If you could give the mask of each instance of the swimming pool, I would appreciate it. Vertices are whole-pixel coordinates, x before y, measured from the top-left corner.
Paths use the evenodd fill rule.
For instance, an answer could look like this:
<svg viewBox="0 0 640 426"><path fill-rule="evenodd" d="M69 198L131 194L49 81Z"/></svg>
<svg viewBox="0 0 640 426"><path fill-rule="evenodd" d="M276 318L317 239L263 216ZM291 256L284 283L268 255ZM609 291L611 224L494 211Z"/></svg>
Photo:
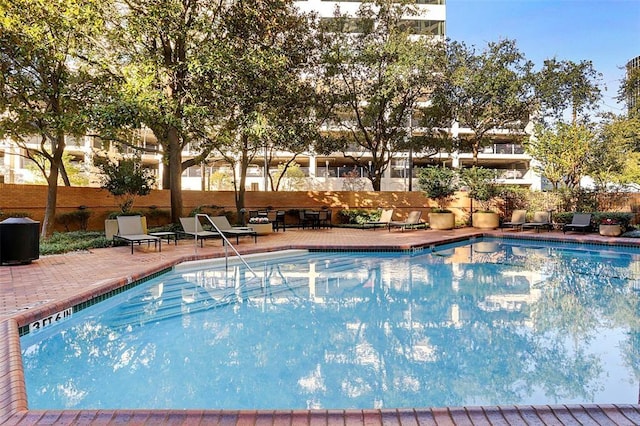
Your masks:
<svg viewBox="0 0 640 426"><path fill-rule="evenodd" d="M183 266L77 314L67 321L21 338L29 408L354 408L518 404L635 402L638 391L638 250L624 249L602 251L597 247L486 240L471 243L442 246L420 253L323 253L297 254L273 261L265 257L251 262L260 279L254 281L244 266Z"/></svg>

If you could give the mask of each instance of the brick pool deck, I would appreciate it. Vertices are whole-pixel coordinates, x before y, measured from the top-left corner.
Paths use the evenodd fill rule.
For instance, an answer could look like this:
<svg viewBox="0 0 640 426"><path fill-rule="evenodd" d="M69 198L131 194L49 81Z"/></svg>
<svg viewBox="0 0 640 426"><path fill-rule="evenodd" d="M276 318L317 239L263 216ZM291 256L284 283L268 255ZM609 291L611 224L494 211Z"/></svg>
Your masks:
<svg viewBox="0 0 640 426"><path fill-rule="evenodd" d="M256 425L470 425L640 425L640 404L610 405L498 406L482 407L447 407L404 409L336 410L227 411L215 410L29 410L20 355L19 328L32 322L119 288L131 282L185 261L225 256L219 240L208 240L203 248L183 240L176 245L163 242L161 253L144 245L135 247L133 256L128 246L115 247L61 255L45 256L28 265L0 266L0 388L0 424L15 425L73 425L160 424L251 426ZM241 254L288 249L326 248L331 249L408 249L484 235L611 244L640 245L640 240L605 237L594 234L548 232L480 231L469 228L446 231L424 230L393 231L332 228L315 230L294 229L259 237L257 243L245 237L236 247Z"/></svg>

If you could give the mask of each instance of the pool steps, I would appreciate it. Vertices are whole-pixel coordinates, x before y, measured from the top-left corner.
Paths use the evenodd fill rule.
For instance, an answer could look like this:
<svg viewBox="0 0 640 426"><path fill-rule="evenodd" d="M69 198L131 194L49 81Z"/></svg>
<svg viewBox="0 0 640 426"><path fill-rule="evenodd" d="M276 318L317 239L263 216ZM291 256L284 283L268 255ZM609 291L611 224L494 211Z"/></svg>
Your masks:
<svg viewBox="0 0 640 426"><path fill-rule="evenodd" d="M294 292L295 296L303 299L309 296L295 293L297 289L308 288L309 282L307 277L293 278L288 278L286 284L280 284L266 287L262 287L262 280L249 279L246 283L241 283L238 288L234 286L208 288L204 285L200 285L184 278L195 271L190 267L185 273L162 282L162 304L156 306L149 309L154 303L154 299L147 287L138 289L132 299L120 303L115 309L119 310L116 323L110 324L115 328L134 326L152 322L160 321L188 314L192 315L201 312L232 304L238 303L251 298L278 295L288 292ZM347 260L341 260L332 259L331 268L331 273L338 273L352 270L352 263ZM296 257L287 257L287 264L296 263ZM261 272L260 265L251 265L255 269ZM185 297L195 299L188 303L184 302ZM190 284L193 286L185 288L185 284ZM235 277L231 278L230 282L235 282ZM300 258L304 263L308 260Z"/></svg>

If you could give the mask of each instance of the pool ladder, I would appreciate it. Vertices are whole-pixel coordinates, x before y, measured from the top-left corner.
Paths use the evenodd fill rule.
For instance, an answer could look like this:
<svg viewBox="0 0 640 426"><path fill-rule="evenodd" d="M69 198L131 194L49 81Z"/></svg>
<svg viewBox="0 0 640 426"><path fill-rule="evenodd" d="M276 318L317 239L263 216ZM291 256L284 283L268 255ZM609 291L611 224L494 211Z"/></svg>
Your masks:
<svg viewBox="0 0 640 426"><path fill-rule="evenodd" d="M253 275L253 279L260 279L258 275L254 270L246 261L229 240L207 214L197 214L193 217L196 222L196 229L198 229L199 217L204 217L218 233L223 240L223 245L225 249L225 271L229 272L228 271L229 252L228 250L229 246L244 265ZM197 234L195 237L195 250L197 253L198 241ZM262 279L261 281L261 287L264 287L264 283Z"/></svg>

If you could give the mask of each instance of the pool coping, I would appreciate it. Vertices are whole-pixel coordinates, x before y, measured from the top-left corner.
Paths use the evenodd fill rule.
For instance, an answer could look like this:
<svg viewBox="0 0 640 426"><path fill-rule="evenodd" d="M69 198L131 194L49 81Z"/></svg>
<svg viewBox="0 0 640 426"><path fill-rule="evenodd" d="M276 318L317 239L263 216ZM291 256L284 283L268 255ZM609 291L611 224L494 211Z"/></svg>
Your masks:
<svg viewBox="0 0 640 426"><path fill-rule="evenodd" d="M0 359L6 360L0 373L0 387L5 390L0 394L0 424L91 424L132 423L141 424L158 423L209 424L216 423L233 425L274 424L384 424L468 424L523 423L527 419L544 424L595 422L613 424L640 424L640 394L638 404L604 404L524 406L443 407L400 409L294 410L43 410L29 410L21 358L20 339L20 329L36 320L47 317L72 306L97 303L112 294L118 293L185 262L219 258L224 255L218 254L204 255L186 255L146 269L142 272L106 282L58 302L47 303L27 311L18 313L5 321L0 321L0 339L7 344L0 346ZM507 234L479 231L468 235L443 237L437 243L385 245L367 247L343 245L336 247L299 244L286 244L276 247L255 249L254 253L277 252L285 250L339 251L386 251L413 252L481 237L591 244L606 246L640 247L640 242L612 239L603 242L579 240L569 237Z"/></svg>

